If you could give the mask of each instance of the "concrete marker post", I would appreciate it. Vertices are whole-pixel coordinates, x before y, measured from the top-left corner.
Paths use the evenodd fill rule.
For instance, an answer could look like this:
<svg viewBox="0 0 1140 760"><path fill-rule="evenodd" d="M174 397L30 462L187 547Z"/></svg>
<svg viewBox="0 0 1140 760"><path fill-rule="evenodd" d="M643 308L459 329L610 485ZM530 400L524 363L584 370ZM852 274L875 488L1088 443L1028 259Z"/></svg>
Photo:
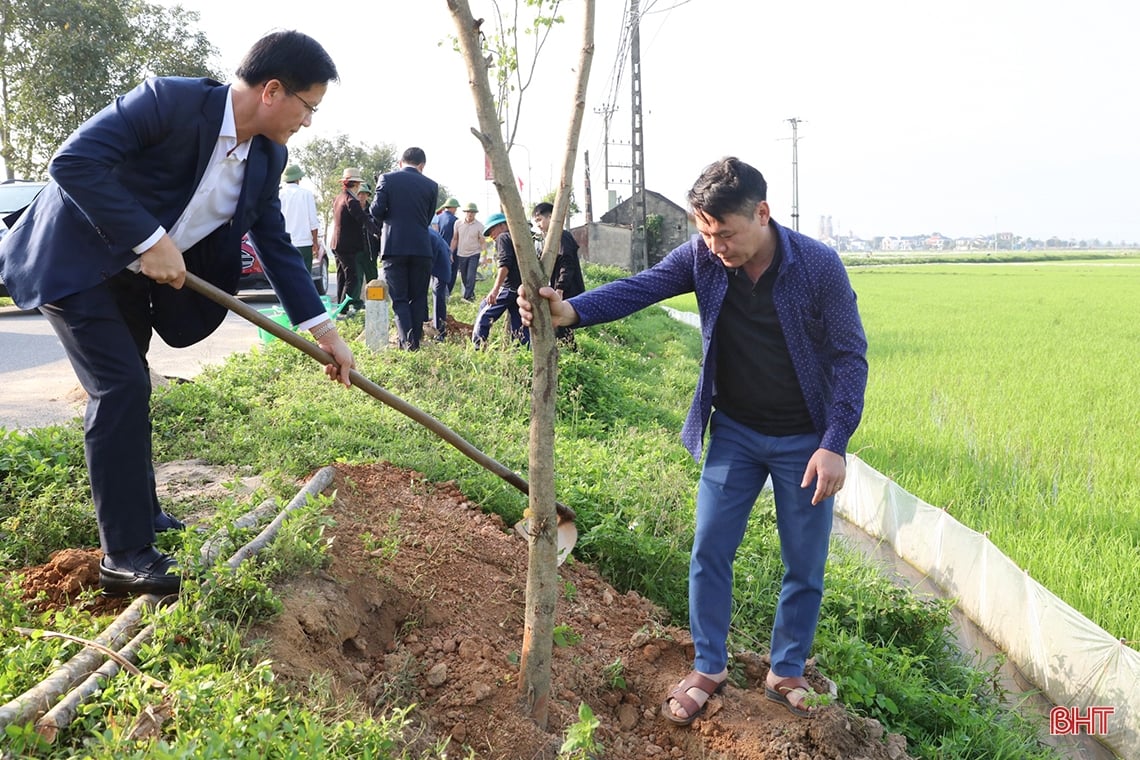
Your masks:
<svg viewBox="0 0 1140 760"><path fill-rule="evenodd" d="M364 333L365 343L368 348L375 352L387 349L389 345L389 302L385 280L377 278L370 281L365 287L365 326Z"/></svg>

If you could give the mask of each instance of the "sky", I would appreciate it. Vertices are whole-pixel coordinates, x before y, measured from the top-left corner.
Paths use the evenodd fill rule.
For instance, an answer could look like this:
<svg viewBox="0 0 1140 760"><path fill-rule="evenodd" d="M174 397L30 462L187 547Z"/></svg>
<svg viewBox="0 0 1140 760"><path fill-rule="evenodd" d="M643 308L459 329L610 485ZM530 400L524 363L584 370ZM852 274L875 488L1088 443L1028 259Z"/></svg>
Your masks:
<svg viewBox="0 0 1140 760"><path fill-rule="evenodd" d="M821 218L830 216L835 234L979 236L1001 231L1036 238L1140 242L1140 61L1135 54L1140 5L1122 0L1091 0L1078 4L1046 0L962 0L940 4L901 0L805 0L777 3L748 0L639 0L645 186L684 207L688 190L706 164L732 154L763 171L775 220L793 225L793 124L796 118L799 230L819 236ZM296 148L315 136L347 135L352 142L422 147L428 156L425 173L451 190L461 203L477 202L483 218L500 207L491 182L485 181L482 151L469 129L478 124L465 66L449 40L455 31L445 0L361 0L350 19L345 5L323 6L307 0L182 0L176 4L199 13L201 26L221 54L213 64L228 80L249 45L269 30L298 28L327 47L340 71L312 123L289 143ZM603 112L610 105L608 190L620 199L630 196L630 146L632 117L629 61L617 54L630 0L596 0L595 48L574 180L576 202L585 208L584 151L588 151L595 218L608 207ZM523 202L536 202L557 185L569 122L583 15L579 0L562 0L563 24L556 27L524 98L512 168L523 183ZM492 0L469 0L474 14L493 24Z"/></svg>

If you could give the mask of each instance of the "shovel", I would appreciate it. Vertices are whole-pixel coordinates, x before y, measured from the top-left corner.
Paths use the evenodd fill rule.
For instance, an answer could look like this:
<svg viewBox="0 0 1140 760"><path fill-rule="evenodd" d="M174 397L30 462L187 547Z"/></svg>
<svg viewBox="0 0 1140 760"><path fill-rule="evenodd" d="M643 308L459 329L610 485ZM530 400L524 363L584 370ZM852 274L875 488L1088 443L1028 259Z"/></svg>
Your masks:
<svg viewBox="0 0 1140 760"><path fill-rule="evenodd" d="M529 483L509 468L480 451L436 418L382 388L353 369L350 373L351 384L427 428L466 456L501 478L524 494L529 494ZM313 342L284 327L238 299L188 271L184 284L192 290L224 307L305 353L323 365L334 363L334 358ZM556 501L557 527L557 562L561 566L577 542L576 513L568 506ZM525 519L515 524L515 531L529 540L531 534L529 520Z"/></svg>

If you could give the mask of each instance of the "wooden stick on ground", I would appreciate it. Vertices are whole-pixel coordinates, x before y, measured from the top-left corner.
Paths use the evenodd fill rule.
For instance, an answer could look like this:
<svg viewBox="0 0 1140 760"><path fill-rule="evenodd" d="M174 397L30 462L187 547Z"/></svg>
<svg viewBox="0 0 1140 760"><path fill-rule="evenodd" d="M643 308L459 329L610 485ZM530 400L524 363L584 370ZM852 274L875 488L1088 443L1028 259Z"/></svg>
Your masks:
<svg viewBox="0 0 1140 760"><path fill-rule="evenodd" d="M102 689L101 682L119 673L120 665L116 659L104 663L36 722L36 731L50 743L74 718L82 702ZM271 542L290 512L306 504L310 498L321 492L330 485L335 474L335 467L323 467L294 497L271 524L250 542L239 549L227 562L228 566L235 567ZM121 657L133 663L136 659L139 651L153 636L157 629L155 623L151 623L118 652ZM163 611L168 612L177 606L177 601Z"/></svg>
<svg viewBox="0 0 1140 760"><path fill-rule="evenodd" d="M20 725L32 721L50 707L69 688L97 668L104 658L98 650L84 648L38 683L0 708L0 731L10 725ZM103 646L114 649L123 645L140 622L142 614L159 602L159 597L152 595L141 595L93 640Z"/></svg>

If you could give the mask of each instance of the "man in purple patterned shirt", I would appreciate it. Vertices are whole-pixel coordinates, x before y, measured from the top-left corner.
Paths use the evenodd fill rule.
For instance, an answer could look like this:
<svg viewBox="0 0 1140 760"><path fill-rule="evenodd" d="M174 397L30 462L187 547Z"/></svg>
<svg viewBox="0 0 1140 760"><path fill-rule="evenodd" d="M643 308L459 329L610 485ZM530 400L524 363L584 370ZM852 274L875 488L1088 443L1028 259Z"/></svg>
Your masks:
<svg viewBox="0 0 1140 760"><path fill-rule="evenodd" d="M732 608L732 564L754 504L766 480L771 476L784 572L771 640L771 666L764 693L796 715L808 717L817 709L803 672L818 622L832 518L833 496L844 484L846 446L860 421L867 378L866 341L851 284L839 256L821 243L775 223L766 199L767 185L759 170L735 158L726 158L707 166L688 196L698 233L652 268L565 300L549 286L538 294L548 300L554 326L586 326L615 320L673 296L695 291L700 313L704 360L681 440L699 462L706 426L710 437L697 493L695 533L690 565L690 625L696 652L693 671L670 692L661 706L662 715L674 724L689 725L704 711L709 696L721 690L727 675L727 638ZM523 292L518 300L524 324L529 325L534 308Z"/></svg>

